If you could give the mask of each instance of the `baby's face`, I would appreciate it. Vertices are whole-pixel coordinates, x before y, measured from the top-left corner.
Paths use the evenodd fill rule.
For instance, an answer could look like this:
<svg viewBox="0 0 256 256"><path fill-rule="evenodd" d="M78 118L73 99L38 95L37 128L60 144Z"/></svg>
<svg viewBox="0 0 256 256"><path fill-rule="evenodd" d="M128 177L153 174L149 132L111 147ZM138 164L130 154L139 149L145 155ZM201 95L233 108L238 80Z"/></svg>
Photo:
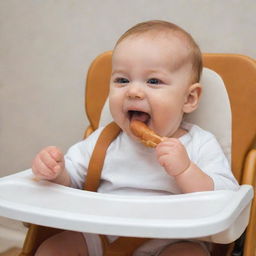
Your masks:
<svg viewBox="0 0 256 256"><path fill-rule="evenodd" d="M120 42L115 49L113 55L112 72L110 84L110 109L115 122L126 132L131 136L130 123L134 119L144 121L149 127L162 136L175 136L178 132L184 112L191 112L187 107L190 91L190 85L192 70L192 66L191 61L188 61L188 50L185 44L180 41L180 39L175 36L166 35L159 35L155 37L145 34L146 35L131 36Z"/></svg>

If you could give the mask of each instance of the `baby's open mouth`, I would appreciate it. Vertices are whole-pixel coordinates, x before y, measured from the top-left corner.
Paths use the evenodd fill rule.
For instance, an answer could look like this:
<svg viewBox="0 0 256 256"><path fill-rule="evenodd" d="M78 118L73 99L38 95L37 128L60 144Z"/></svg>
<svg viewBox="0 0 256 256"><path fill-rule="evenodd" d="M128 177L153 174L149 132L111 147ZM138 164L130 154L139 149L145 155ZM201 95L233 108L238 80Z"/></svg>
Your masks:
<svg viewBox="0 0 256 256"><path fill-rule="evenodd" d="M128 116L130 121L137 120L142 122L146 124L148 124L150 120L151 117L150 114L147 113L142 111L133 110L129 110L128 112Z"/></svg>

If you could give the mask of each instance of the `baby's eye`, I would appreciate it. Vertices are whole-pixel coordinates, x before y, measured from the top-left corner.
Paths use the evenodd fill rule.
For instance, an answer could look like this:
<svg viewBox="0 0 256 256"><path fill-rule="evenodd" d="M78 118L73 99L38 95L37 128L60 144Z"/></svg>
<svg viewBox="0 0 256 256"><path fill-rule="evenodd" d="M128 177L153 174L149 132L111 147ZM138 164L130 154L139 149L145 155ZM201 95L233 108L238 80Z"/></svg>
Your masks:
<svg viewBox="0 0 256 256"><path fill-rule="evenodd" d="M129 83L129 80L125 78L119 77L121 78L117 78L113 80L115 81L113 82L121 84L128 83Z"/></svg>
<svg viewBox="0 0 256 256"><path fill-rule="evenodd" d="M160 80L156 78L151 78L146 82L153 85L156 85L164 83Z"/></svg>

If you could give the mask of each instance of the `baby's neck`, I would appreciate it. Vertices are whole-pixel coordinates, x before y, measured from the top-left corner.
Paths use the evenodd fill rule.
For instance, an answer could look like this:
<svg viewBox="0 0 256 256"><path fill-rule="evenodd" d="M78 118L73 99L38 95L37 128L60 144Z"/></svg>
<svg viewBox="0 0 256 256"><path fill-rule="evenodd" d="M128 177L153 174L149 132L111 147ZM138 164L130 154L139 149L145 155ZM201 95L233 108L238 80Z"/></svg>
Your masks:
<svg viewBox="0 0 256 256"><path fill-rule="evenodd" d="M171 137L175 138L179 138L186 134L188 131L185 129L181 127L180 126L177 130Z"/></svg>

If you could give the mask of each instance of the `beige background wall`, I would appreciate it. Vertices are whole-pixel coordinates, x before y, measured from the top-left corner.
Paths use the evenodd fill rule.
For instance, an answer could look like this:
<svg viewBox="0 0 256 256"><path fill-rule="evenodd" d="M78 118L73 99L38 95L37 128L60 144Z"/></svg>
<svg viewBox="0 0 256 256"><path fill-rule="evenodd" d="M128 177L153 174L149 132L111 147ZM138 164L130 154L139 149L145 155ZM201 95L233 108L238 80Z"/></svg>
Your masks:
<svg viewBox="0 0 256 256"><path fill-rule="evenodd" d="M49 145L57 145L65 151L72 144L81 139L83 131L87 124L83 108L83 98L85 74L89 64L95 56L104 51L111 49L119 36L128 28L138 22L151 19L164 19L174 22L188 30L196 39L204 52L220 52L244 54L256 58L255 47L256 43L256 0L106 0L0 0L0 177L30 167L33 156L43 147Z"/></svg>

